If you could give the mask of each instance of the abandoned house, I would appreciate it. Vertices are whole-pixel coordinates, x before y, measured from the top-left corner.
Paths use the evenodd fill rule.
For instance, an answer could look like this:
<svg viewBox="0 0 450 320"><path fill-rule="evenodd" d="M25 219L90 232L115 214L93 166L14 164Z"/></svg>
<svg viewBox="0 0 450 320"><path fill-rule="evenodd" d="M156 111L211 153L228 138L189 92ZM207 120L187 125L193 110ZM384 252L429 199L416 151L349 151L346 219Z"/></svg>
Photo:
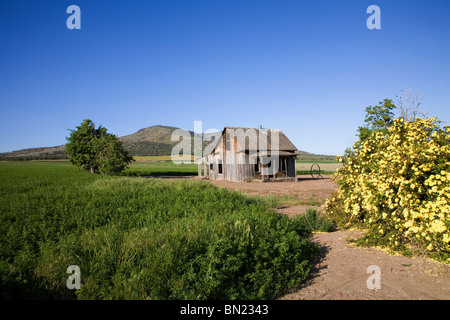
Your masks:
<svg viewBox="0 0 450 320"><path fill-rule="evenodd" d="M225 127L218 138L215 145L211 152L198 159L198 176L214 180L226 180L239 182L250 181L257 179L262 181L273 180L296 180L296 165L295 161L297 153L297 149L281 130L275 129L232 127Z"/></svg>

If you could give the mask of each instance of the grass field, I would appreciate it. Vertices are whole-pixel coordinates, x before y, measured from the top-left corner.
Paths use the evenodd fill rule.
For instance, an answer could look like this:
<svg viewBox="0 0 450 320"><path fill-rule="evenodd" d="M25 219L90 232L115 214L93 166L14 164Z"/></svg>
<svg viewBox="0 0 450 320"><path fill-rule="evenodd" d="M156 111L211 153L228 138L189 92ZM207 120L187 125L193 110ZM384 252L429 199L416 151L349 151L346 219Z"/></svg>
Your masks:
<svg viewBox="0 0 450 320"><path fill-rule="evenodd" d="M183 163L175 163L170 160L170 156L157 156L153 157L134 157L136 161L132 162L122 175L127 176L131 176L148 177L152 176L156 177L161 176L196 176L198 173L198 167L196 163L187 164ZM297 161L296 163L297 175L309 175L311 167L314 163L318 163L322 174L333 174L342 164L336 161L309 162L307 161ZM45 163L52 165L57 162L61 165L70 166L72 165L66 160L50 161L23 162L16 162L28 165L35 163L39 163L42 165Z"/></svg>
<svg viewBox="0 0 450 320"><path fill-rule="evenodd" d="M265 201L216 187L205 181L150 179L135 177L116 177L96 175L82 171L66 162L0 162L0 271L1 299L271 299L299 285L308 275L310 262L317 253L317 247L307 240L312 231L304 217L293 219L274 213ZM67 267L75 264L81 269L81 289L73 291L66 287Z"/></svg>
<svg viewBox="0 0 450 320"><path fill-rule="evenodd" d="M176 164L171 161L155 162L137 162L137 161L130 164L128 169L124 171L124 175L131 176L193 176L198 174L198 167L196 163L188 164L180 163Z"/></svg>
<svg viewBox="0 0 450 320"><path fill-rule="evenodd" d="M168 161L172 161L172 157L169 155L165 155L167 156L133 156L133 159L137 162L151 162ZM194 156L191 156L191 160L194 160Z"/></svg>
<svg viewBox="0 0 450 320"><path fill-rule="evenodd" d="M134 157L136 161L131 164L129 169L125 171L125 175L136 176L190 176L197 175L198 168L196 163L188 164L176 164L172 162L170 156L157 156L153 157ZM311 166L316 163L320 166L321 174L334 174L338 168L342 166L340 162L332 160L328 161L322 160L315 162L308 161L296 161L297 175L309 175L310 173Z"/></svg>
<svg viewBox="0 0 450 320"><path fill-rule="evenodd" d="M338 168L342 167L342 163L341 163L337 161L320 161L316 162L302 161L297 161L296 163L297 175L298 175L310 174L312 164L318 164L320 168L321 172L321 174L334 174ZM317 167L314 168L317 169Z"/></svg>
<svg viewBox="0 0 450 320"><path fill-rule="evenodd" d="M296 160L296 163L303 163L310 164L314 163L323 164L339 164L340 162L336 160L319 160L315 161L311 160Z"/></svg>

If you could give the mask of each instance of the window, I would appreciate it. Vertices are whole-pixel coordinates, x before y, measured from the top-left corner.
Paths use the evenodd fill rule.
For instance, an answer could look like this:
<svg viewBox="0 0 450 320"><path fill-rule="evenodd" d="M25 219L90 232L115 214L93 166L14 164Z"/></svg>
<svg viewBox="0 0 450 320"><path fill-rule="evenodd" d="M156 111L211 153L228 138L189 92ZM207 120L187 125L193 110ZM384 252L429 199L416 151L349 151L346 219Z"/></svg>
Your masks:
<svg viewBox="0 0 450 320"><path fill-rule="evenodd" d="M210 163L210 170L213 171L213 163Z"/></svg>
<svg viewBox="0 0 450 320"><path fill-rule="evenodd" d="M219 174L223 174L222 161L219 160L218 167L218 172Z"/></svg>

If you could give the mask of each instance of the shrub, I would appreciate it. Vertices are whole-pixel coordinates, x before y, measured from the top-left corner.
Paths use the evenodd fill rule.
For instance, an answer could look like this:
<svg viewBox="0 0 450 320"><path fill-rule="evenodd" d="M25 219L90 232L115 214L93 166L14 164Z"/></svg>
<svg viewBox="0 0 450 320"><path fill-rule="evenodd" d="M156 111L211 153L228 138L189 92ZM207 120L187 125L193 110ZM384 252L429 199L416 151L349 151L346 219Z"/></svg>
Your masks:
<svg viewBox="0 0 450 320"><path fill-rule="evenodd" d="M340 223L359 222L368 230L366 240L385 245L394 249L425 250L432 256L448 260L450 252L449 242L450 238L450 127L440 128L436 119L418 119L406 123L400 118L395 120L387 133L376 132L361 142L354 152L346 157L337 157L345 164L338 171L335 178L340 188L325 204L325 210L332 216L344 215Z"/></svg>

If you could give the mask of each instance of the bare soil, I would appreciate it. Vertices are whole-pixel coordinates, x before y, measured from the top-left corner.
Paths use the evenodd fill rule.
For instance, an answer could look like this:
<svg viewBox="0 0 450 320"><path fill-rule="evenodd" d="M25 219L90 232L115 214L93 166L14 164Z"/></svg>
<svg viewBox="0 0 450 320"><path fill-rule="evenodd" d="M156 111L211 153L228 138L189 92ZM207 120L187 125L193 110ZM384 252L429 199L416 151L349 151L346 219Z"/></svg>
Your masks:
<svg viewBox="0 0 450 320"><path fill-rule="evenodd" d="M450 266L446 264L419 257L407 257L391 254L383 250L375 248L363 248L354 246L346 240L361 237L363 231L355 230L340 230L330 233L315 233L311 239L321 247L321 256L315 263L312 269L311 275L307 282L295 291L279 298L283 300L383 300L450 300ZM321 179L312 179L307 176L299 176L297 182L254 182L240 183L225 181L209 181L214 185L232 190L237 190L249 195L268 196L273 195L285 197L284 204L275 210L279 213L291 216L305 213L307 207L322 210L324 201L338 188L335 182L331 180L331 176L325 176ZM380 289L371 289L367 282L373 274L368 272L368 267L373 265L378 266L380 271ZM290 199L293 204L289 206Z"/></svg>
<svg viewBox="0 0 450 320"><path fill-rule="evenodd" d="M337 190L337 186L335 182L331 180L331 175L324 175L322 179L314 179L309 176L298 176L297 181L280 181L260 182L262 181L246 182L242 183L222 180L207 180L215 186L227 188L231 190L241 191L246 194L251 195L269 196L272 195L287 196L294 195L301 199L307 199L313 197L327 199L333 192Z"/></svg>

